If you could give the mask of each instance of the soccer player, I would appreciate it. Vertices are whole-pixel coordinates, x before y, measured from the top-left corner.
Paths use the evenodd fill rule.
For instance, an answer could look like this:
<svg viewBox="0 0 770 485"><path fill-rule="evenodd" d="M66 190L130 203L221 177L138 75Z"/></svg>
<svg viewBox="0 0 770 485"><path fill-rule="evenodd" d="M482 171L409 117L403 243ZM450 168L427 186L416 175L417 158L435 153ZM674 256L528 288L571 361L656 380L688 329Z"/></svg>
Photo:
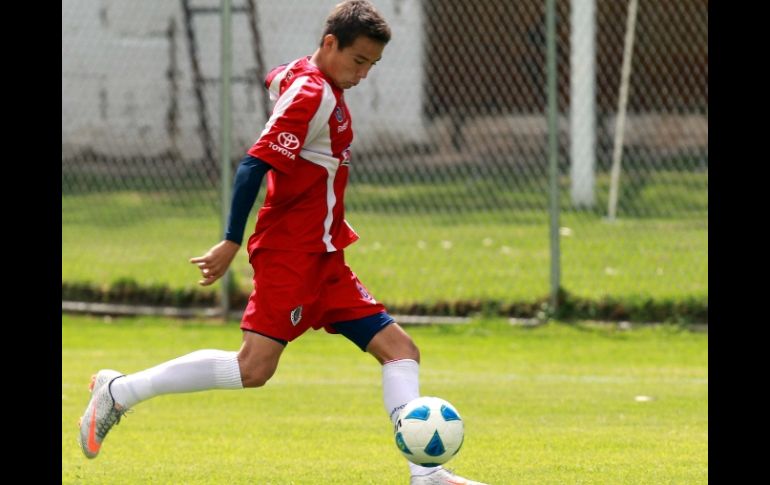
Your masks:
<svg viewBox="0 0 770 485"><path fill-rule="evenodd" d="M239 351L200 350L130 375L103 368L91 379L92 396L80 423L80 443L85 456L95 459L109 430L134 405L158 395L214 389L238 389L264 386L274 373L285 346L311 328L344 335L362 350L371 354L381 365L385 409L393 422L406 403L420 396L418 376L420 354L417 346L345 264L343 249L359 238L344 219L343 199L351 160L352 124L343 91L359 84L380 58L391 35L390 28L372 4L364 0L352 0L338 4L328 16L320 44L312 56L304 57L270 70L265 83L276 105L260 136L242 160L236 172L228 226L223 240L202 256L189 259L202 273L201 286L211 285L226 272L241 245L248 214L255 201L263 177L267 173L267 194L246 249L254 272L254 288L242 318L243 343ZM411 484L478 484L438 467L423 467L410 463Z"/></svg>

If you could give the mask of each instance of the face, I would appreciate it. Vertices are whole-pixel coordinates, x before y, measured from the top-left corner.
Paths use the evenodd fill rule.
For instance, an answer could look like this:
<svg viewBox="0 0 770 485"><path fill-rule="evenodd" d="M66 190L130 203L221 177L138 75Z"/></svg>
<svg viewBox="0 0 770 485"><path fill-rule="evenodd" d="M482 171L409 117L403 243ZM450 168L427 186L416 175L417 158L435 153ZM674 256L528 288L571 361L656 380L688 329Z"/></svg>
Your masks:
<svg viewBox="0 0 770 485"><path fill-rule="evenodd" d="M381 58L385 45L366 36L358 36L352 44L341 50L337 48L338 44L335 36L329 34L324 39L322 49L325 55L324 71L340 89L348 89L358 84L361 80L366 78L369 71Z"/></svg>

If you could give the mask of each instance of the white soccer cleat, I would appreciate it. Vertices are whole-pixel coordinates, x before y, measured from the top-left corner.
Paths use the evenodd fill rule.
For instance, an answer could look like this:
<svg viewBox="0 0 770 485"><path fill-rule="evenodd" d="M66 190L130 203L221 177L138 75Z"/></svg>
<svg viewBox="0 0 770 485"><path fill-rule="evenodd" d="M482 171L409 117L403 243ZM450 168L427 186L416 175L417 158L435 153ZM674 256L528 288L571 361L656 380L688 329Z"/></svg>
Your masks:
<svg viewBox="0 0 770 485"><path fill-rule="evenodd" d="M79 440L83 453L89 458L94 458L98 455L102 443L112 426L118 423L127 410L118 408L110 392L111 381L124 375L116 370L103 369L93 376L89 388L92 395L84 414L80 419L79 425L80 429Z"/></svg>
<svg viewBox="0 0 770 485"><path fill-rule="evenodd" d="M474 481L458 476L446 469L441 468L427 475L417 476L411 476L410 485L488 485L481 482Z"/></svg>

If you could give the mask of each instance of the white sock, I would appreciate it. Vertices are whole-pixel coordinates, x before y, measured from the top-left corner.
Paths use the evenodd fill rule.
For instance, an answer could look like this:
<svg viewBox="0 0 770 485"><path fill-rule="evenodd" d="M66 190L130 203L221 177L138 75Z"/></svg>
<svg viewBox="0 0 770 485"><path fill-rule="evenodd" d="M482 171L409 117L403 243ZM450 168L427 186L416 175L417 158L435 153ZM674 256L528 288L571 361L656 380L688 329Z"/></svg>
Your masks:
<svg viewBox="0 0 770 485"><path fill-rule="evenodd" d="M394 426L400 411L408 402L420 396L419 391L419 364L410 358L386 362L382 367L383 377L383 395L385 408ZM408 462L411 475L427 475L441 467L424 467Z"/></svg>
<svg viewBox="0 0 770 485"><path fill-rule="evenodd" d="M116 379L110 388L112 395L116 402L125 408L129 408L140 402L162 394L191 392L215 389L243 389L237 357L237 353L218 350L199 350L148 369Z"/></svg>

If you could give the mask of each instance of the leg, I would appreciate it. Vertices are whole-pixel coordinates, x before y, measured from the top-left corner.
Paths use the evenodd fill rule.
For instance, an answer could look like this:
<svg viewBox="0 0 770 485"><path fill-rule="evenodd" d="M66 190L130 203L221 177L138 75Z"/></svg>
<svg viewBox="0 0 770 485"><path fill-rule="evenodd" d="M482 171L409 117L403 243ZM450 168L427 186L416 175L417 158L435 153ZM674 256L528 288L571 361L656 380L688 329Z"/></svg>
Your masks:
<svg viewBox="0 0 770 485"><path fill-rule="evenodd" d="M405 359L410 359L418 363L420 360L419 350L407 333L395 322L381 329L371 340L365 350L371 354L382 364L391 361Z"/></svg>
<svg viewBox="0 0 770 485"><path fill-rule="evenodd" d="M408 334L396 323L392 323L377 333L372 339L366 349L370 353L382 364L383 386L383 396L385 407L394 426L399 412L408 402L420 396L419 387L419 362L420 358L419 349ZM424 467L408 462L411 476L425 476L440 469L440 467Z"/></svg>
<svg viewBox="0 0 770 485"><path fill-rule="evenodd" d="M360 349L373 355L383 367L383 384L385 407L393 423L398 413L406 403L419 396L419 381L418 376L420 355L417 347L409 336L385 311L355 320L340 322L331 325L335 331L343 335L357 345Z"/></svg>
<svg viewBox="0 0 770 485"><path fill-rule="evenodd" d="M420 351L411 338L386 312L384 306L378 304L349 268L343 264L337 286L326 288L335 297L334 302L338 307L349 309L348 316L352 310L366 309L365 316L350 320L342 318L337 322L330 325L335 332L343 335L358 346L362 350L371 354L382 366L383 399L386 411L394 425L401 409L410 401L420 396L419 389L419 371ZM435 484L448 485L453 482L444 480L446 471L440 467L424 467L408 462L412 483L431 483L432 478L437 478ZM461 485L469 482L457 480L454 484Z"/></svg>
<svg viewBox="0 0 770 485"><path fill-rule="evenodd" d="M370 353L383 365L383 394L385 407L394 425L400 410L410 401L420 396L419 387L419 350L407 333L397 323L392 323L375 334L366 349ZM424 467L408 462L411 476L409 484L416 485L485 485L484 484L460 477L441 467Z"/></svg>
<svg viewBox="0 0 770 485"><path fill-rule="evenodd" d="M284 346L275 340L253 332L244 331L242 347L238 353L218 350L199 350L156 366L115 380L110 390L117 403L125 408L129 408L143 401L159 395L174 393L194 392L215 389L240 389L244 387L260 387L273 375Z"/></svg>
<svg viewBox="0 0 770 485"><path fill-rule="evenodd" d="M241 389L245 387L258 387L264 385L274 373L285 344L246 330L243 336L243 343L239 353L216 350L200 350L136 373L125 376L115 370L101 370L94 377L91 385L92 396L80 423L80 441L83 452L89 458L95 458L98 454L102 443L112 426L118 423L123 414L131 407L143 401L159 395L174 393L193 392L214 389Z"/></svg>
<svg viewBox="0 0 770 485"><path fill-rule="evenodd" d="M286 344L254 332L244 331L242 346L238 354L238 362L240 370L242 382L244 387L261 387L272 377L277 367L280 356L284 349Z"/></svg>

